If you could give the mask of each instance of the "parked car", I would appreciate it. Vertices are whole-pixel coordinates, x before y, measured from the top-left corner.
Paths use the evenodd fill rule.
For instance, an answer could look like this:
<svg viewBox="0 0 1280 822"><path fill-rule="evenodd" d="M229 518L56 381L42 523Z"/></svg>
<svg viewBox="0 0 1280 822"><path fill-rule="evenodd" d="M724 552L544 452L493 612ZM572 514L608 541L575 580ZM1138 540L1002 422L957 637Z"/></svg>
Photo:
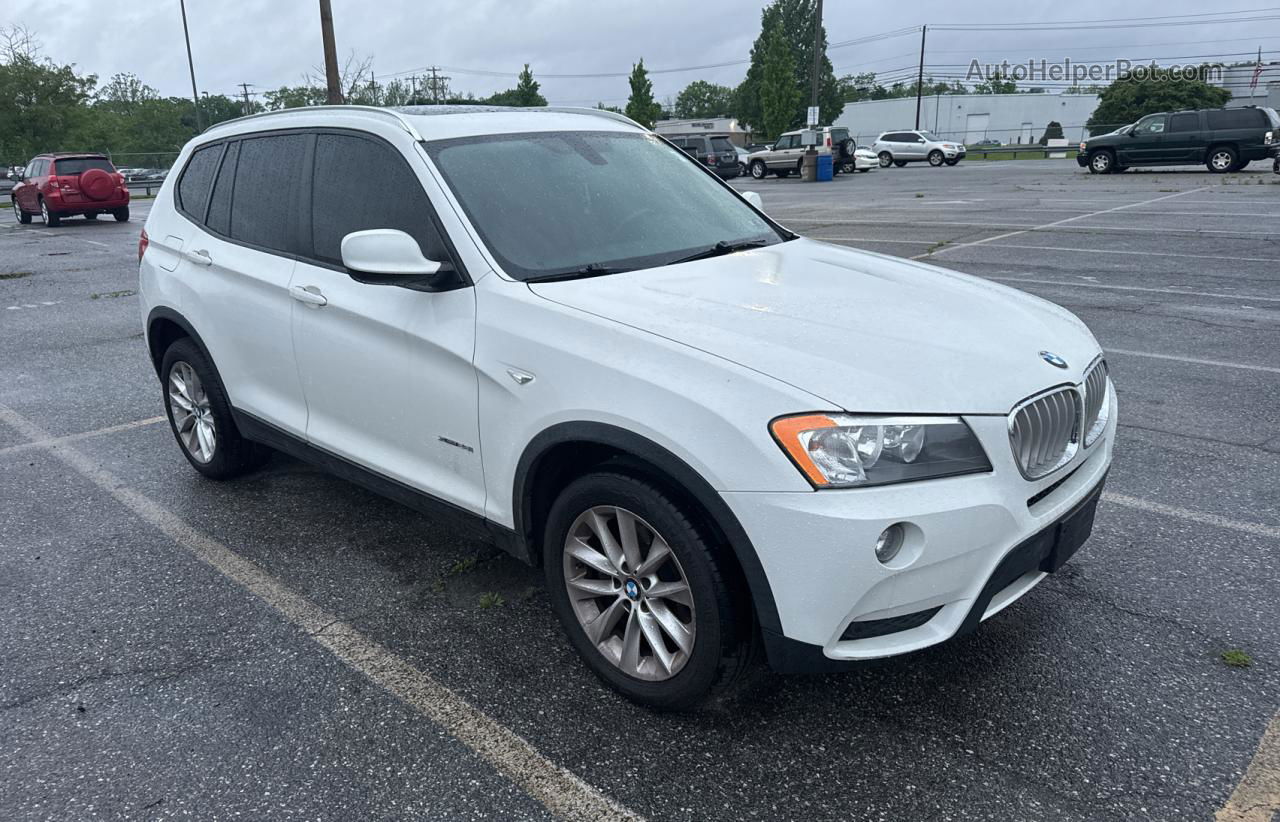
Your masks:
<svg viewBox="0 0 1280 822"><path fill-rule="evenodd" d="M852 165L854 170L860 173L865 173L880 167L879 159L873 150L866 148L859 148L855 150ZM848 170L848 164L845 169Z"/></svg>
<svg viewBox="0 0 1280 822"><path fill-rule="evenodd" d="M105 156L97 154L59 153L39 155L26 164L24 175L11 192L12 206L19 223L30 224L33 214L40 214L45 224L51 227L58 226L63 218L74 215L83 215L88 219L96 219L99 214L110 213L119 221L128 221L130 197L123 178Z"/></svg>
<svg viewBox="0 0 1280 822"><path fill-rule="evenodd" d="M739 176L738 153L727 135L700 135L671 135L667 137L673 144L687 152L723 178L730 179Z"/></svg>
<svg viewBox="0 0 1280 822"><path fill-rule="evenodd" d="M961 143L941 140L929 131L909 131L887 132L879 136L872 148L878 156L881 167L887 167L891 164L901 168L911 162L927 161L931 166L955 165L966 156L966 147Z"/></svg>
<svg viewBox="0 0 1280 822"><path fill-rule="evenodd" d="M984 138L986 139L979 140L971 145L976 148L986 148L999 147L1003 144L998 140L990 138Z"/></svg>
<svg viewBox="0 0 1280 822"><path fill-rule="evenodd" d="M851 137L848 128L836 126L827 126L819 129L822 144L833 156L833 173L852 172L856 169L855 156L857 149L856 141Z"/></svg>
<svg viewBox="0 0 1280 822"><path fill-rule="evenodd" d="M486 536L523 561L543 567L551 605L583 660L603 680L636 702L680 709L730 689L760 648L780 671L828 671L920 649L974 630L1068 561L1088 538L1117 432L1116 399L1098 343L1079 318L1044 300L979 277L802 238L768 218L754 193L740 193L623 115L588 109L326 107L279 111L216 124L186 144L151 209L138 247L144 336L178 448L196 472L223 481L253 470L276 448Z"/></svg>
<svg viewBox="0 0 1280 822"><path fill-rule="evenodd" d="M1091 137L1079 145L1078 164L1096 174L1121 172L1131 167L1171 165L1203 164L1213 173L1240 171L1252 161L1268 158L1280 132L1280 115L1272 108L1247 106L1239 108L1199 110L1152 114L1142 118L1134 125L1113 133Z"/></svg>
<svg viewBox="0 0 1280 822"><path fill-rule="evenodd" d="M1273 172L1280 175L1280 145L1273 145L1272 149L1273 163Z"/></svg>

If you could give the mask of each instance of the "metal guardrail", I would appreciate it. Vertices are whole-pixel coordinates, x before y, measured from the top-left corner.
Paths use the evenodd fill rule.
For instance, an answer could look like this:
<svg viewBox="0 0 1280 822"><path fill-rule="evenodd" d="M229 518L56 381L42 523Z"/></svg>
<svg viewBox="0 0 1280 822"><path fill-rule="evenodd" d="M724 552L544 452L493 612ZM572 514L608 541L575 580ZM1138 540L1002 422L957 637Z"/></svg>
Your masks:
<svg viewBox="0 0 1280 822"><path fill-rule="evenodd" d="M163 184L165 180L149 180L147 181L127 181L126 186L132 194L139 191L144 192L143 196L150 197L157 193Z"/></svg>

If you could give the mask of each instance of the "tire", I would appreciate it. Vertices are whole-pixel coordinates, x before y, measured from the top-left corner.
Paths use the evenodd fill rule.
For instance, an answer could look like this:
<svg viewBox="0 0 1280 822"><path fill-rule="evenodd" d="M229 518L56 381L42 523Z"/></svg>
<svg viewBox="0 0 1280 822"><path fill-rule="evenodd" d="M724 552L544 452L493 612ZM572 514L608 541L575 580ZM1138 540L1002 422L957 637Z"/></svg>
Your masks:
<svg viewBox="0 0 1280 822"><path fill-rule="evenodd" d="M941 167L945 161L945 157L942 151L935 149L928 154L928 161L931 166L936 167Z"/></svg>
<svg viewBox="0 0 1280 822"><path fill-rule="evenodd" d="M98 216L99 216L98 212L88 212L84 214L85 219L92 221L97 220Z"/></svg>
<svg viewBox="0 0 1280 822"><path fill-rule="evenodd" d="M739 172L739 176L746 176L748 173L748 168L745 162L739 162L738 166Z"/></svg>
<svg viewBox="0 0 1280 822"><path fill-rule="evenodd" d="M1237 172L1242 171L1247 168L1251 161L1240 159L1242 160L1238 160L1231 170L1233 172Z"/></svg>
<svg viewBox="0 0 1280 822"><path fill-rule="evenodd" d="M1235 149L1229 146L1217 146L1210 149L1206 157L1206 166L1211 173L1224 173L1232 171L1239 159L1238 154Z"/></svg>
<svg viewBox="0 0 1280 822"><path fill-rule="evenodd" d="M114 218L117 222L128 222L130 218L130 214L128 206L115 209L112 213Z"/></svg>
<svg viewBox="0 0 1280 822"><path fill-rule="evenodd" d="M750 167L750 172L753 179L762 180L767 176L768 171L765 163L761 160L753 160Z"/></svg>
<svg viewBox="0 0 1280 822"><path fill-rule="evenodd" d="M841 158L848 158L853 157L857 147L856 141L851 138L847 138L839 144L839 154Z"/></svg>
<svg viewBox="0 0 1280 822"><path fill-rule="evenodd" d="M1114 159L1114 155L1109 151L1097 151L1089 155L1089 169L1092 174L1104 174L1111 173L1115 164Z"/></svg>
<svg viewBox="0 0 1280 822"><path fill-rule="evenodd" d="M599 678L626 697L656 710L684 710L729 691L751 664L754 631L749 608L742 607L718 565L715 552L678 504L648 482L627 475L609 472L588 474L567 485L550 509L544 539L543 561L551 603L573 646ZM624 558L620 510L634 524L635 548L641 567L651 559L652 534L660 535L671 550L649 576L636 574ZM599 616L613 612L607 633L593 640L585 626ZM611 560L597 534L601 525L612 538L617 560ZM566 555L566 543L576 537L585 554ZM649 593L662 583L675 594L662 598ZM590 590L576 586L571 597L569 579L594 584ZM628 663L626 641L633 638L635 656ZM681 626L675 631L663 629L674 618ZM651 636L663 646L662 654L654 650ZM594 564L582 563L578 557L587 556Z"/></svg>
<svg viewBox="0 0 1280 822"><path fill-rule="evenodd" d="M846 162L841 165L841 172L845 174L849 174L853 173L858 170L855 163L851 162Z"/></svg>
<svg viewBox="0 0 1280 822"><path fill-rule="evenodd" d="M29 225L32 221L32 215L21 208L15 196L12 201L12 206L17 220L20 224Z"/></svg>
<svg viewBox="0 0 1280 822"><path fill-rule="evenodd" d="M904 160L894 160L893 163L895 167L901 168L907 165L908 161Z"/></svg>
<svg viewBox="0 0 1280 822"><path fill-rule="evenodd" d="M887 151L881 151L878 156L881 168L888 168L893 161L892 154Z"/></svg>
<svg viewBox="0 0 1280 822"><path fill-rule="evenodd" d="M223 385L213 365L191 339L184 337L174 342L165 352L160 370L164 403L171 430L183 454L195 470L207 477L217 480L231 479L261 466L270 456L269 448L242 438L235 424ZM196 409L198 422L185 412L184 404ZM187 386L186 392L178 391L174 377ZM206 426L207 439L198 433L198 426Z"/></svg>
<svg viewBox="0 0 1280 822"><path fill-rule="evenodd" d="M945 164L948 166L955 166L960 162L959 158L945 159Z"/></svg>
<svg viewBox="0 0 1280 822"><path fill-rule="evenodd" d="M45 200L42 197L39 202L41 211L42 219L44 223L47 227L58 227L61 223L61 217L56 213L49 210Z"/></svg>

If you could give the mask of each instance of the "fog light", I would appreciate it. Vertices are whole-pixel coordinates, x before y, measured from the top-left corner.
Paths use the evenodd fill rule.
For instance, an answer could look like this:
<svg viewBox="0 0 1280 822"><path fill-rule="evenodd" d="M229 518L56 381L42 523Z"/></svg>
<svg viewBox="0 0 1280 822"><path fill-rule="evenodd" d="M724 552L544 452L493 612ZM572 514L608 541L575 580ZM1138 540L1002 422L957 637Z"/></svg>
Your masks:
<svg viewBox="0 0 1280 822"><path fill-rule="evenodd" d="M902 524L893 524L882 531L877 540L875 551L877 559L881 564L886 564L892 561L898 554L904 544L904 530Z"/></svg>

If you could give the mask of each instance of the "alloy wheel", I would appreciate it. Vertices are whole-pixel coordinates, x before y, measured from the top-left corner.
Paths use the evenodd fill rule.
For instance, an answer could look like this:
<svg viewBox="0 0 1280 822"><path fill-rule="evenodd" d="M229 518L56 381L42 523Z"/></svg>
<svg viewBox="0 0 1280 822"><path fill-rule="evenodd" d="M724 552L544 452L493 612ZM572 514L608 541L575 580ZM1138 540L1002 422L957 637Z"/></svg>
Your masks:
<svg viewBox="0 0 1280 822"><path fill-rule="evenodd" d="M613 506L595 506L578 516L567 533L563 554L563 576L572 609L583 631L599 652L616 667L634 678L651 681L664 681L676 675L690 659L695 639L695 607L688 579L666 540L649 524L631 511Z"/></svg>
<svg viewBox="0 0 1280 822"><path fill-rule="evenodd" d="M193 368L186 361L177 361L169 372L168 393L171 406L173 425L179 439L190 455L200 463L207 463L212 460L217 446L216 428L208 395L200 379Z"/></svg>
<svg viewBox="0 0 1280 822"><path fill-rule="evenodd" d="M1213 154L1211 159L1211 163L1216 170L1223 171L1229 170L1235 160L1230 153L1225 151L1220 151Z"/></svg>
<svg viewBox="0 0 1280 822"><path fill-rule="evenodd" d="M1104 173L1110 169L1111 162L1109 154L1103 153L1098 153L1091 159L1091 163L1095 171L1100 173Z"/></svg>
<svg viewBox="0 0 1280 822"><path fill-rule="evenodd" d="M40 203L40 207L42 219L45 224L48 225L50 221L49 211L47 206L47 202L42 199Z"/></svg>
<svg viewBox="0 0 1280 822"><path fill-rule="evenodd" d="M21 207L15 197L12 201L12 206L16 219L21 220L23 213Z"/></svg>

